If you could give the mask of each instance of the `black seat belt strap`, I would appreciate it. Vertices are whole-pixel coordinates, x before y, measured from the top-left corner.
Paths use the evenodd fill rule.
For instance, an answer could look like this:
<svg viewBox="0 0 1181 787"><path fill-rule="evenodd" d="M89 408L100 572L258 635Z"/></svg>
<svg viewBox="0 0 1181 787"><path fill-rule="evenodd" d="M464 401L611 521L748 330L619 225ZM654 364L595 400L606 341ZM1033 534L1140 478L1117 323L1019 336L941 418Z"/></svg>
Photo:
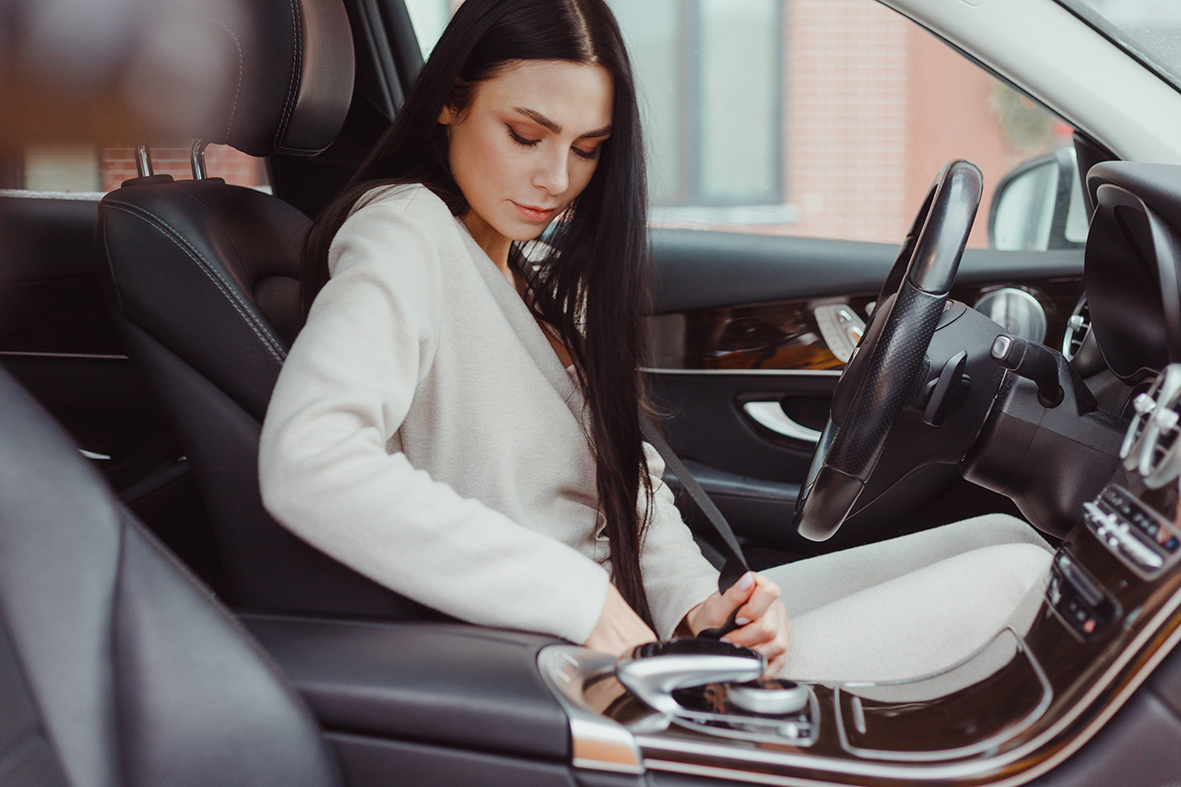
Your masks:
<svg viewBox="0 0 1181 787"><path fill-rule="evenodd" d="M642 437L653 446L663 459L667 469L671 470L694 503L707 519L728 553L719 576L719 592L723 594L746 573L750 570L739 543L725 517L679 458L675 454L657 427L645 413L640 414L640 424ZM736 608L722 628L703 631L698 636L717 639L737 627L735 620L737 613Z"/></svg>

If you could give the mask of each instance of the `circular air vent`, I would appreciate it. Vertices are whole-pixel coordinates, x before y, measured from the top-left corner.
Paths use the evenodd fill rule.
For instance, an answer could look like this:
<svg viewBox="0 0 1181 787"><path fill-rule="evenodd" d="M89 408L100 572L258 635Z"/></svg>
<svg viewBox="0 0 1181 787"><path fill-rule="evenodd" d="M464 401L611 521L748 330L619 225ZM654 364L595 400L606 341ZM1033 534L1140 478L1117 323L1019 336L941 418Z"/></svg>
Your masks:
<svg viewBox="0 0 1181 787"><path fill-rule="evenodd" d="M1063 340L1062 355L1069 361L1074 359L1091 329L1091 317L1086 295L1084 294L1079 300L1068 321Z"/></svg>
<svg viewBox="0 0 1181 787"><path fill-rule="evenodd" d="M1048 325L1046 313L1038 298L1029 292L1015 287L1004 287L984 294L974 303L974 308L1002 326L1007 333L1017 335L1031 342L1040 344L1045 338Z"/></svg>

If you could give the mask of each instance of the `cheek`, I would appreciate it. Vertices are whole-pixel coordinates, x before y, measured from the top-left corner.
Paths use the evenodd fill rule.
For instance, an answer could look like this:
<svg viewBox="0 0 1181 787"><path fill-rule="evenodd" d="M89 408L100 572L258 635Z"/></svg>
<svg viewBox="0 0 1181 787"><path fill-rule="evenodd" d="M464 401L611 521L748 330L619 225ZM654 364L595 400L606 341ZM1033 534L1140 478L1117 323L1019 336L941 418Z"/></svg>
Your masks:
<svg viewBox="0 0 1181 787"><path fill-rule="evenodd" d="M574 187L572 190L575 195L580 194L586 187L594 176L598 166L598 160L588 162L575 159L572 165L570 176L571 183Z"/></svg>
<svg viewBox="0 0 1181 787"><path fill-rule="evenodd" d="M497 129L477 129L463 128L452 137L450 156L453 173L457 182L470 201L476 202L491 191L510 185L514 177L522 168L518 160L520 155L505 134L496 134ZM468 194L469 189L479 193Z"/></svg>

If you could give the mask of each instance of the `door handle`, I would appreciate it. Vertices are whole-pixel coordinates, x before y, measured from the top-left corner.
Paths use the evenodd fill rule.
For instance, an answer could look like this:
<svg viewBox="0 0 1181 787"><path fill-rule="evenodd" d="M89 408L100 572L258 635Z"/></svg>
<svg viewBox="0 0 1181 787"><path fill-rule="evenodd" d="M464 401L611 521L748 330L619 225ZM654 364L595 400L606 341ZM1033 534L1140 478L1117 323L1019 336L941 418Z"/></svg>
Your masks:
<svg viewBox="0 0 1181 787"><path fill-rule="evenodd" d="M778 434L803 442L818 444L821 435L820 431L808 428L797 423L785 414L778 400L773 401L758 401L746 402L743 406L744 412L758 424Z"/></svg>

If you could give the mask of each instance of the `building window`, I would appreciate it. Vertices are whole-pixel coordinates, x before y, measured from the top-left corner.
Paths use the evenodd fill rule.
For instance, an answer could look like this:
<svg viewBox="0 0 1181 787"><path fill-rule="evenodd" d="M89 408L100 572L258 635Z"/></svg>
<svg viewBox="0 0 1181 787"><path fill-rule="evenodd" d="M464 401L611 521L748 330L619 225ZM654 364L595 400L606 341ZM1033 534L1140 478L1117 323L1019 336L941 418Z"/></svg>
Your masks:
<svg viewBox="0 0 1181 787"><path fill-rule="evenodd" d="M782 149L783 0L610 0L619 21L633 61L647 140L651 200L655 207L722 208L733 214L746 206L778 205L783 202Z"/></svg>

